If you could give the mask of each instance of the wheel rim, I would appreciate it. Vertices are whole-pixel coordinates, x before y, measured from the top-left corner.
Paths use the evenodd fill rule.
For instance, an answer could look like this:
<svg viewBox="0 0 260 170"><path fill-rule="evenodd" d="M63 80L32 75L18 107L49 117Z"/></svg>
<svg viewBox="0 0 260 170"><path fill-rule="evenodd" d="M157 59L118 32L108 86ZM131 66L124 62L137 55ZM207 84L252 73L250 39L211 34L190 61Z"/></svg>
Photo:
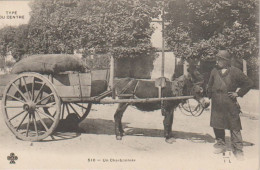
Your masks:
<svg viewBox="0 0 260 170"><path fill-rule="evenodd" d="M58 124L60 115L60 100L54 87L50 81L42 75L35 73L25 73L20 75L15 79L8 84L3 95L2 104L2 110L6 124L10 129L19 139L31 141L38 141L43 139L47 137L53 133ZM48 113L45 112L43 108L48 108Z"/></svg>
<svg viewBox="0 0 260 170"><path fill-rule="evenodd" d="M69 115L71 114L75 114L77 116L78 122L79 123L85 119L88 115L91 109L92 104L90 103L62 103L61 110L61 117L59 118L64 119Z"/></svg>

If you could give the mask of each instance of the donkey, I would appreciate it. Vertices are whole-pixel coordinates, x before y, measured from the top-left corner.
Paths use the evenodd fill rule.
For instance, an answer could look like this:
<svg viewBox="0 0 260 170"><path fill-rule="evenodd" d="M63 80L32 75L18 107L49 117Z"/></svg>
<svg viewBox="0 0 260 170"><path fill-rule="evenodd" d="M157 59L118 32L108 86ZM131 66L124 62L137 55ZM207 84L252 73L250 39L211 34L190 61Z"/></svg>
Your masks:
<svg viewBox="0 0 260 170"><path fill-rule="evenodd" d="M200 103L203 108L208 107L209 103L204 99L203 94L203 89L201 86L203 82L194 82L194 80L199 80L192 77L195 77L190 74L186 75L188 76L183 75L173 81L166 80L165 86L161 91L161 97L187 96L186 95L192 96ZM128 96L131 96L137 98L154 98L158 97L158 89L155 85L155 81L149 80L142 80L127 78L120 79L115 80L115 90L119 98L132 98ZM161 109L162 116L164 116L163 124L164 126L164 135L166 143L172 143L176 140L171 135L173 121L173 117L174 109L184 100L166 100L168 101L163 101L148 103L134 103L133 105L138 109L144 111L150 111L157 110ZM124 133L121 120L122 120L123 115L129 104L130 103L119 103L116 111L114 115L115 127L115 134L117 140L122 140Z"/></svg>

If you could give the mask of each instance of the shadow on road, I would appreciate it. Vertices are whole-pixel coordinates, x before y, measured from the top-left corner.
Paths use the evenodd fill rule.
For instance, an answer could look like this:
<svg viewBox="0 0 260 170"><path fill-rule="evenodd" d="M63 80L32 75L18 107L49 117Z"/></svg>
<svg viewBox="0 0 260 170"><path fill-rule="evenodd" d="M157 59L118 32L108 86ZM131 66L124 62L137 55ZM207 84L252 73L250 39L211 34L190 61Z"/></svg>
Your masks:
<svg viewBox="0 0 260 170"><path fill-rule="evenodd" d="M79 124L79 128L81 133L92 134L100 134L111 135L115 135L114 128L114 121L110 120L98 119L86 119ZM204 143L214 143L216 139L209 134L206 134L190 132L176 131L171 132L176 139L181 139L190 140L191 142ZM155 137L159 137L163 138L164 136L164 131L159 129L153 129L139 128L127 126L130 124L128 123L122 123L123 127L125 131L125 135L132 136L138 136ZM246 146L252 146L255 144L245 141L243 141L243 145ZM230 137L226 137L226 141L229 149L231 148L230 143Z"/></svg>
<svg viewBox="0 0 260 170"><path fill-rule="evenodd" d="M60 120L60 121L55 131L52 135L45 139L39 142L49 142L58 141L67 140L79 137L81 135L80 128L79 128L77 123L69 121L65 119L66 120Z"/></svg>
<svg viewBox="0 0 260 170"><path fill-rule="evenodd" d="M207 134L196 133L190 132L176 131L172 131L172 134L174 138L178 139L182 139L189 140L193 142L202 143L214 143L215 140L211 135ZM130 129L126 131L126 135L139 136L157 137L164 137L164 132L163 130L155 129L134 128L133 128L130 128Z"/></svg>
<svg viewBox="0 0 260 170"><path fill-rule="evenodd" d="M53 134L42 140L37 142L45 142L58 141L72 139L80 136L81 134L80 129L78 126L77 122L76 122L72 120L64 119L65 120L60 120L60 121ZM40 121L36 121L37 127L38 127L38 131L46 131L44 127ZM49 119L42 119L42 120L48 128L50 128L52 124L52 121ZM21 125L19 129L21 129L26 130L27 126L27 122ZM34 133L35 129L32 123L31 123L29 127Z"/></svg>
<svg viewBox="0 0 260 170"><path fill-rule="evenodd" d="M231 140L232 139L228 136L225 137L225 138L227 149L228 151L232 151ZM244 141L243 142L243 146L245 147L250 146L254 146L255 144L250 142Z"/></svg>
<svg viewBox="0 0 260 170"><path fill-rule="evenodd" d="M39 142L48 142L59 141L72 139L80 136L81 134L82 133L74 132L56 132L49 137Z"/></svg>
<svg viewBox="0 0 260 170"><path fill-rule="evenodd" d="M82 133L85 134L98 134L111 135L115 135L114 128L114 121L110 120L100 119L86 119L79 123L79 124L71 122L67 120L61 120L54 134L46 139L41 142L59 141L62 140L67 140L79 137ZM199 133L189 132L177 131L173 131L172 133L174 138L178 139L182 139L197 143L215 143L215 139L211 136L212 135ZM152 129L132 127L128 126L130 124L128 123L122 123L125 133L126 136L137 136L154 137L158 137L163 138L164 136L164 131L159 129ZM230 137L226 137L226 141L228 148L228 150L232 150L231 149ZM243 145L246 146L253 146L254 144L249 142L243 141Z"/></svg>
<svg viewBox="0 0 260 170"><path fill-rule="evenodd" d="M94 134L98 134L115 135L114 128L114 123L112 120L96 119L85 119L84 121L79 124L80 131L81 133ZM155 137L159 137L163 138L164 136L164 132L162 128L162 130L156 129L149 129L143 128L129 127L128 124L130 123L122 123L125 131L125 134L131 136L138 136ZM173 131L173 136L178 139L183 139L190 140L194 142L204 142L213 143L214 139L211 135L207 134L196 133L179 131Z"/></svg>

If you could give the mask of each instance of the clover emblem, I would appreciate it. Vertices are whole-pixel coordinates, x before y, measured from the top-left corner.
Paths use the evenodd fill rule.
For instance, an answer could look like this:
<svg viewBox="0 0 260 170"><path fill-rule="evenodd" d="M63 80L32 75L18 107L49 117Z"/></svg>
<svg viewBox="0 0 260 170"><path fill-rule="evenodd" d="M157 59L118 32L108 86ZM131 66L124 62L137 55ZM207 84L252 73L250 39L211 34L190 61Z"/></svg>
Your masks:
<svg viewBox="0 0 260 170"><path fill-rule="evenodd" d="M10 162L10 164L15 164L15 160L19 160L18 159L17 155L16 157L14 153L10 153L10 156L7 156L7 160L11 161Z"/></svg>

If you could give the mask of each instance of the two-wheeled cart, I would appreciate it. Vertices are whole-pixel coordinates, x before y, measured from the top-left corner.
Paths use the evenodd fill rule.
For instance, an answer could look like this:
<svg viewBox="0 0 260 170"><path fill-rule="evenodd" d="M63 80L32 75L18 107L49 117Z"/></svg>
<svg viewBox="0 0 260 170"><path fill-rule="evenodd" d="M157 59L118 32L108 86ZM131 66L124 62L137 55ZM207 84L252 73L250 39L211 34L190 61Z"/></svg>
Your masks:
<svg viewBox="0 0 260 170"><path fill-rule="evenodd" d="M114 76L111 80L111 71L107 70L97 70L84 73L76 72L64 72L57 74L50 74L46 75L33 72L27 72L19 74L9 74L0 76L0 98L2 98L2 111L5 122L9 128L17 138L29 141L38 141L47 137L53 133L61 119L65 119L68 114L76 114L79 122L85 119L88 115L91 109L91 105L97 103L101 104L118 103L154 102L157 101L169 100L188 99L193 97L191 96L186 96L150 98L141 99L132 97L127 99L122 99L114 94ZM127 96L132 94L123 94Z"/></svg>

